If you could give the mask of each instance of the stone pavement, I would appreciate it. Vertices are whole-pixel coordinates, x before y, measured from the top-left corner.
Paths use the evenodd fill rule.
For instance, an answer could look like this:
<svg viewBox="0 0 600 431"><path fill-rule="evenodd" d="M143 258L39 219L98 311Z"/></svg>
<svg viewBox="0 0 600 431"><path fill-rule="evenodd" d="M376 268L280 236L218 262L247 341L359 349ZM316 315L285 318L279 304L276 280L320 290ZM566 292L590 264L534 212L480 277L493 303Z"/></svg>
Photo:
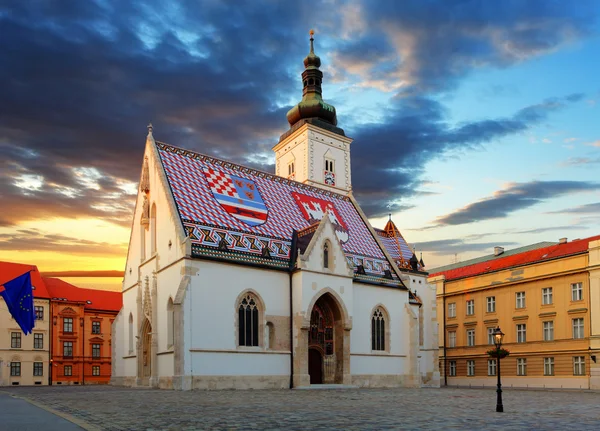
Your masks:
<svg viewBox="0 0 600 431"><path fill-rule="evenodd" d="M4 393L0 393L0 431L82 431L83 429L67 420L46 411L21 399L16 398Z"/></svg>
<svg viewBox="0 0 600 431"><path fill-rule="evenodd" d="M508 389L503 392L505 413L495 413L496 393L491 389L377 389L311 390L245 391L198 391L184 392L144 389L118 388L106 386L62 387L38 387L4 388L0 391L27 399L88 424L87 429L94 430L287 430L526 430L600 430L600 393L585 391L545 391Z"/></svg>

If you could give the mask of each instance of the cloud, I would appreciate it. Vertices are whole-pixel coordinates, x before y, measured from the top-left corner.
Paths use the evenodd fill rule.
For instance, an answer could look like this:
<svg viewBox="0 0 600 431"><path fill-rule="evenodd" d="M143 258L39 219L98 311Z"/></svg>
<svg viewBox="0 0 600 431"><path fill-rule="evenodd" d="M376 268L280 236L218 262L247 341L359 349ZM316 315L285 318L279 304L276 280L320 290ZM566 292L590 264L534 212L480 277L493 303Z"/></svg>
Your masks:
<svg viewBox="0 0 600 431"><path fill-rule="evenodd" d="M113 256L119 254L124 254L127 250L127 244L113 244L80 239L56 234L48 234L36 229L21 229L11 233L0 234L0 250L23 251L29 251L33 250L54 252L78 255L99 256Z"/></svg>
<svg viewBox="0 0 600 431"><path fill-rule="evenodd" d="M50 217L100 217L127 227L134 202L128 195L139 179L146 124L152 120L158 140L272 171L271 146L288 127L284 113L300 98L301 58L308 52L306 29L316 26L319 52L329 70L338 72L338 79L360 87L374 86L389 92L389 108L376 112L378 121L353 127L349 118L340 117L340 125L353 133L353 189L369 216L386 214L389 200L408 206L401 200L417 193L425 163L435 157L446 157L451 150L471 149L509 134L522 133L561 108L582 98L581 94L548 100L525 108L506 118L487 118L451 126L445 106L439 102L439 93L455 88L472 70L482 67L504 67L556 49L587 35L594 15L585 1L575 7L540 1L523 6L518 2L505 2L494 8L484 3L382 2L377 8L360 1L308 3L302 2L246 3L243 8L226 2L150 1L119 2L110 0L65 6L60 2L35 3L21 2L0 6L0 26L6 48L0 51L2 103L0 109L0 196L3 206L0 225L11 225L20 220ZM325 91L335 76L325 75Z"/></svg>
<svg viewBox="0 0 600 431"><path fill-rule="evenodd" d="M547 200L565 195L579 192L592 191L600 189L600 183L579 181L535 181L527 183L510 183L503 189L496 192L490 197L468 205L449 214L438 218L436 222L442 225L460 225L485 220L505 217L516 211L530 207Z"/></svg>
<svg viewBox="0 0 600 431"><path fill-rule="evenodd" d="M537 228L525 230L517 231L512 231L509 233L520 234L535 234L556 231L575 230L588 229L588 227L579 225L566 225L562 226L556 226Z"/></svg>
<svg viewBox="0 0 600 431"><path fill-rule="evenodd" d="M428 252L437 255L449 255L470 252L487 252L492 253L495 246L508 247L518 245L516 242L488 242L482 243L468 242L463 239L445 239L418 243L415 245L419 251Z"/></svg>
<svg viewBox="0 0 600 431"><path fill-rule="evenodd" d="M600 157L593 158L587 157L572 157L570 158L569 158L565 161L561 163L561 166L580 166L585 165L600 164Z"/></svg>
<svg viewBox="0 0 600 431"><path fill-rule="evenodd" d="M600 202L595 202L597 203L592 203L578 206L571 208L567 208L560 210L549 212L547 214L596 214L600 213ZM596 224L598 221L598 219L595 219Z"/></svg>
<svg viewBox="0 0 600 431"><path fill-rule="evenodd" d="M596 147L600 147L600 140L595 140L597 141L590 142L585 144L585 145L590 146Z"/></svg>

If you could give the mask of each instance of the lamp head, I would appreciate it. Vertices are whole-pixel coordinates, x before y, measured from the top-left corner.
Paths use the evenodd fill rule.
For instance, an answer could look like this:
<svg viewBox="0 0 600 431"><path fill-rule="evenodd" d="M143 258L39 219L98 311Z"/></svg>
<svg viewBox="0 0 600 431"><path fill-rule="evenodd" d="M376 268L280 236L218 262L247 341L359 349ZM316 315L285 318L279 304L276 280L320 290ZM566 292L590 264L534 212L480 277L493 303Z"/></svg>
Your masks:
<svg viewBox="0 0 600 431"><path fill-rule="evenodd" d="M505 334L500 330L499 325L494 331L494 343L499 350L502 344L503 338Z"/></svg>

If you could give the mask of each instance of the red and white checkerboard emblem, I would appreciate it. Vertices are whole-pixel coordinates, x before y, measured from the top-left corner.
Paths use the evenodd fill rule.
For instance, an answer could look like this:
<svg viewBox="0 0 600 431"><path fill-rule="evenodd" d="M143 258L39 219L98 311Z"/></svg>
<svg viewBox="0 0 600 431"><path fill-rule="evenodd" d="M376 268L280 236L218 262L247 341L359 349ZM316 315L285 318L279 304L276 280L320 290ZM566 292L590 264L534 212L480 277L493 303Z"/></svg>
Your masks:
<svg viewBox="0 0 600 431"><path fill-rule="evenodd" d="M216 200L220 203L224 210L231 215L241 221L249 225L254 226L260 225L266 222L268 214L268 209L262 198L254 181L244 178L229 174L206 167L203 171L211 191Z"/></svg>

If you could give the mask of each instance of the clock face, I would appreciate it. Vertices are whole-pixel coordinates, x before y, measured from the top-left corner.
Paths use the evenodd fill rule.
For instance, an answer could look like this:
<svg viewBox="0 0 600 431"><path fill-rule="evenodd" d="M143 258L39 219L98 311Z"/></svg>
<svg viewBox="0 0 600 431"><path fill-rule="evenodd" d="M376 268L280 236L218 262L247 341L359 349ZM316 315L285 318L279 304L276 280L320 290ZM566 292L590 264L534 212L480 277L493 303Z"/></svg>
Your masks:
<svg viewBox="0 0 600 431"><path fill-rule="evenodd" d="M325 184L333 186L335 186L335 174L331 172L327 172L327 170L324 175L324 180Z"/></svg>

